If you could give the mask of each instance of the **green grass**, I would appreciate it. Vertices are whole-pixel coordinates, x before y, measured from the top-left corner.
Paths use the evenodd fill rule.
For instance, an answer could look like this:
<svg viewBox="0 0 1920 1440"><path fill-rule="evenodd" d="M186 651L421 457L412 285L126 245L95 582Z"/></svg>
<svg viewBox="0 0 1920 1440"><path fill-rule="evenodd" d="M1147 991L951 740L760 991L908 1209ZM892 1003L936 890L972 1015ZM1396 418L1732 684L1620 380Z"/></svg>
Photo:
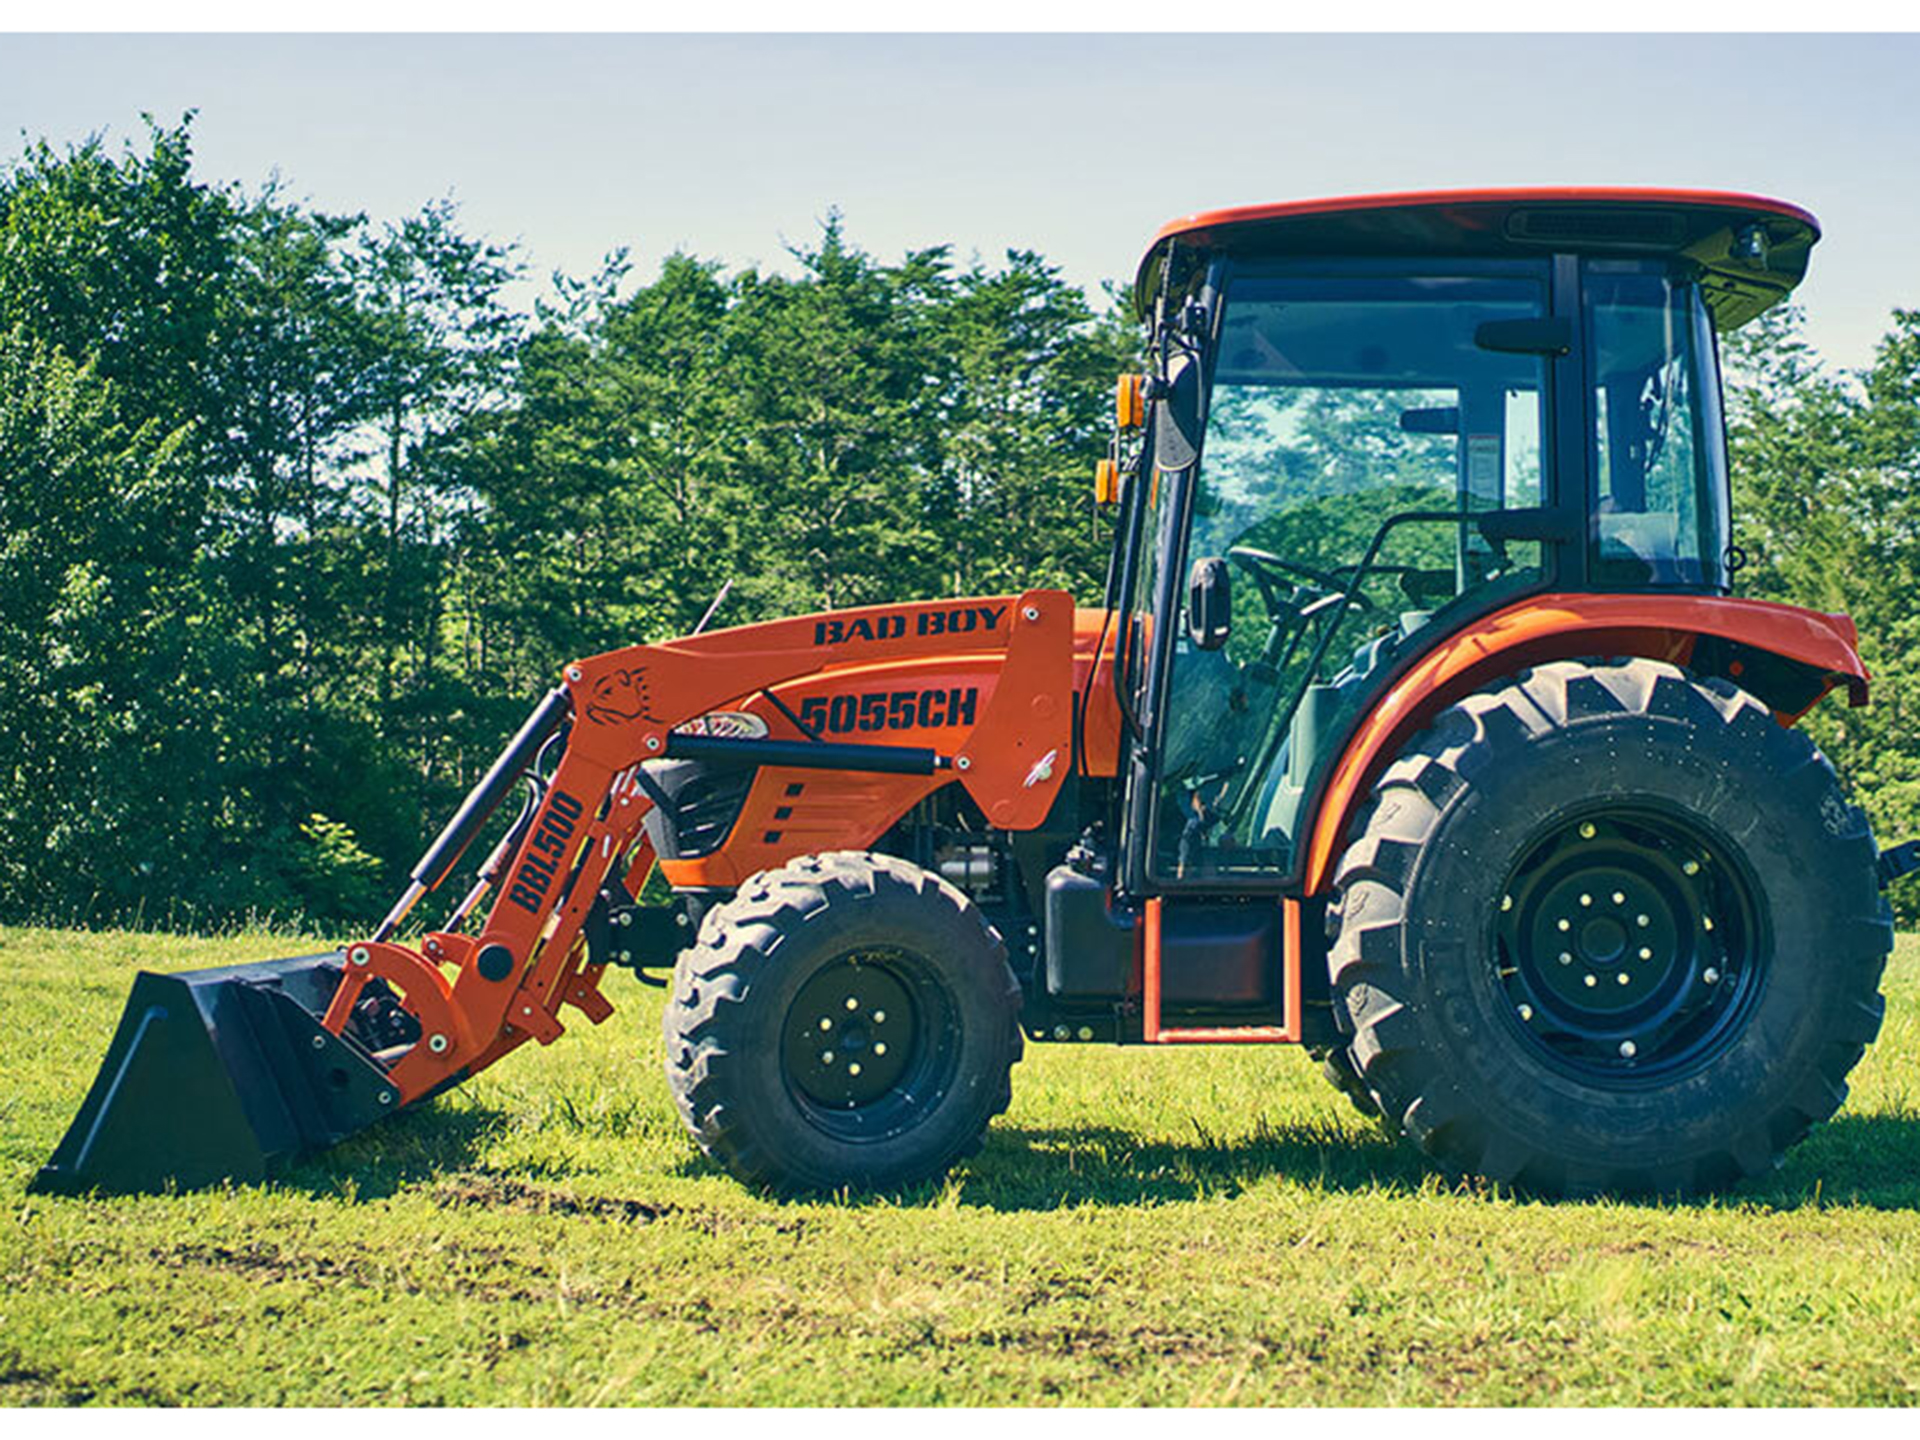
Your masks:
<svg viewBox="0 0 1920 1440"><path fill-rule="evenodd" d="M301 1166L281 1185L89 1202L23 1193L90 1082L135 968L192 968L300 952L300 941L256 935L224 940L0 929L8 1002L0 1058L0 1402L221 1404L1566 1403L1912 1404L1920 1391L1920 941L1904 939L1888 974L1889 1020L1844 1109L1767 1181L1703 1204L1535 1203L1444 1187L1347 1109L1299 1052L1228 1047L1154 1052L1035 1047L1016 1073L1016 1100L978 1157L943 1185L879 1199L784 1204L753 1196L705 1163L672 1114L659 1070L658 993L618 976L614 1019L512 1057L462 1089Z"/></svg>

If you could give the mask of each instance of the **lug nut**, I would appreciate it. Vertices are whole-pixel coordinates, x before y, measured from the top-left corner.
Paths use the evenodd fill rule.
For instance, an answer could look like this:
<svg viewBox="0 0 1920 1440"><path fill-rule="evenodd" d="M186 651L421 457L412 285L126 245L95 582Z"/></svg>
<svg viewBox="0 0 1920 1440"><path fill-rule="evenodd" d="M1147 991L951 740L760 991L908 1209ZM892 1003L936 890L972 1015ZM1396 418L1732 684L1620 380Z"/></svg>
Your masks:
<svg viewBox="0 0 1920 1440"><path fill-rule="evenodd" d="M1640 927L1644 928L1650 926L1650 917L1643 913L1636 916L1636 924Z"/></svg>
<svg viewBox="0 0 1920 1440"><path fill-rule="evenodd" d="M1513 905L1513 897L1509 894L1502 897L1500 907L1503 912L1511 910Z"/></svg>
<svg viewBox="0 0 1920 1440"><path fill-rule="evenodd" d="M873 1023L878 1024L884 1023L886 1019L886 1013L882 1010L875 1010L872 1017Z"/></svg>
<svg viewBox="0 0 1920 1440"><path fill-rule="evenodd" d="M849 996L845 1001L845 1008L850 1011L858 1010L858 1003L855 997Z"/></svg>
<svg viewBox="0 0 1920 1440"><path fill-rule="evenodd" d="M1589 972L1584 978L1584 983L1587 987L1592 988L1598 985L1597 977Z"/></svg>
<svg viewBox="0 0 1920 1440"><path fill-rule="evenodd" d="M1517 1013L1520 1019L1524 1022L1531 1021L1534 1013L1532 1008L1529 1004L1522 1003L1517 1008Z"/></svg>
<svg viewBox="0 0 1920 1440"><path fill-rule="evenodd" d="M861 1066L857 1061L849 1064L847 1073L851 1076L858 1076L861 1072Z"/></svg>
<svg viewBox="0 0 1920 1440"><path fill-rule="evenodd" d="M1703 972L1702 977L1703 982L1708 985L1714 985L1720 980L1720 974L1717 969L1709 968Z"/></svg>
<svg viewBox="0 0 1920 1440"><path fill-rule="evenodd" d="M1590 822L1583 822L1579 828L1579 833L1582 838L1590 839L1594 838L1597 832L1594 824Z"/></svg>
<svg viewBox="0 0 1920 1440"><path fill-rule="evenodd" d="M1571 927L1570 919L1562 918L1557 921L1557 928L1563 932L1569 931Z"/></svg>
<svg viewBox="0 0 1920 1440"><path fill-rule="evenodd" d="M1649 947L1641 947L1638 952L1638 957L1643 960L1651 959L1653 955L1653 950Z"/></svg>
<svg viewBox="0 0 1920 1440"><path fill-rule="evenodd" d="M1713 920L1710 916L1702 916L1703 928L1707 931L1711 931L1715 928Z"/></svg>
<svg viewBox="0 0 1920 1440"><path fill-rule="evenodd" d="M1561 952L1558 956L1558 962L1562 965L1571 965L1573 958L1570 952Z"/></svg>
<svg viewBox="0 0 1920 1440"><path fill-rule="evenodd" d="M823 1031L829 1031L832 1027L832 1021L830 1017L823 1017L819 1020L819 1029Z"/></svg>
<svg viewBox="0 0 1920 1440"><path fill-rule="evenodd" d="M1690 859L1682 863L1682 868L1684 873L1690 876L1698 874L1701 868L1699 862L1695 860Z"/></svg>
<svg viewBox="0 0 1920 1440"><path fill-rule="evenodd" d="M1619 1049L1619 1054L1624 1058L1632 1059L1637 1053L1637 1046L1631 1039L1620 1042Z"/></svg>
<svg viewBox="0 0 1920 1440"><path fill-rule="evenodd" d="M1617 905L1625 905L1625 897L1623 892L1615 891L1611 897L1613 903Z"/></svg>
<svg viewBox="0 0 1920 1440"><path fill-rule="evenodd" d="M1590 907L1593 902L1592 895L1583 893L1579 898L1580 904L1584 907Z"/></svg>
<svg viewBox="0 0 1920 1440"><path fill-rule="evenodd" d="M1071 1034L1071 1028L1065 1025L1058 1025L1054 1031L1054 1038L1057 1040L1066 1040L1070 1038Z"/></svg>
<svg viewBox="0 0 1920 1440"><path fill-rule="evenodd" d="M831 1065L834 1061L834 1052L830 1051L826 1051L821 1053L820 1059L822 1064Z"/></svg>
<svg viewBox="0 0 1920 1440"><path fill-rule="evenodd" d="M887 1045L883 1042L876 1042L873 1047L873 1052L876 1056L885 1054L887 1050Z"/></svg>
<svg viewBox="0 0 1920 1440"><path fill-rule="evenodd" d="M1627 986L1630 982L1630 978L1628 974L1623 971L1617 973L1617 983L1622 986Z"/></svg>
<svg viewBox="0 0 1920 1440"><path fill-rule="evenodd" d="M1091 1026L1081 1026L1077 1033L1077 1038L1082 1041L1089 1041L1093 1039L1094 1032Z"/></svg>

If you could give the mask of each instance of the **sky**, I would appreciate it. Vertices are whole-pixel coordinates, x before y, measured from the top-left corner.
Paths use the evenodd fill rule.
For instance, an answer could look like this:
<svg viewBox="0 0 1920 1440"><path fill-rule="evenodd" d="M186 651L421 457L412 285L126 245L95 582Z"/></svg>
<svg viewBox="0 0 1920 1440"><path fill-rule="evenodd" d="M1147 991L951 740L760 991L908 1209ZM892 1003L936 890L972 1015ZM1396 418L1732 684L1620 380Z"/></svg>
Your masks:
<svg viewBox="0 0 1920 1440"><path fill-rule="evenodd" d="M1914 103L1920 36L655 35L0 36L0 160L11 160L26 138L137 137L142 110L168 121L192 107L200 176L255 186L277 170L290 193L320 208L395 218L451 195L470 231L520 243L535 275L590 272L614 246L630 246L643 278L675 247L736 266L778 267L837 208L854 243L883 258L940 242L993 262L1009 247L1038 250L1085 287L1129 278L1144 246L1163 221L1203 209L1319 195L1504 184L1648 184L1744 190L1786 198L1815 212L1826 230L1801 293L1814 342L1834 365L1864 366L1893 306L1920 306L1920 106Z"/></svg>

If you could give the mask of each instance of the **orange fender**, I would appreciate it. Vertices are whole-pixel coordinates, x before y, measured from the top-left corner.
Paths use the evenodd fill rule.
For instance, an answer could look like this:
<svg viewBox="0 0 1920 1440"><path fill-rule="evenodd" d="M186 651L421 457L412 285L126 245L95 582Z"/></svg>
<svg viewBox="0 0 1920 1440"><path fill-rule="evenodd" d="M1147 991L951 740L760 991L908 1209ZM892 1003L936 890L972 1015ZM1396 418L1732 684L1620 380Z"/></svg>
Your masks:
<svg viewBox="0 0 1920 1440"><path fill-rule="evenodd" d="M1306 895L1318 894L1327 887L1354 814L1376 778L1410 738L1444 707L1502 675L1546 661L1596 654L1629 655L1687 665L1699 640L1711 636L1790 660L1825 679L1814 699L1844 683L1853 705L1865 704L1869 678L1857 652L1855 627L1848 617L1766 602L1706 596L1622 595L1542 595L1503 609L1457 632L1419 660L1377 703L1346 748L1319 803L1303 876ZM1782 724L1792 724L1811 703L1789 712L1775 711ZM1728 672L1737 682L1741 666L1736 660Z"/></svg>

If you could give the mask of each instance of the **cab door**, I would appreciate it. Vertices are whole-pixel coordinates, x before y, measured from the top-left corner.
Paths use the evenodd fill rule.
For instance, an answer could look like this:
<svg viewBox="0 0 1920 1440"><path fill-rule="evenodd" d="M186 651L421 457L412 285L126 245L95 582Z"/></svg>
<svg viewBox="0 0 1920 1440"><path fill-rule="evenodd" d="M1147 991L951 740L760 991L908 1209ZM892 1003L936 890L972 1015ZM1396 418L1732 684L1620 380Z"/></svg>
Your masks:
<svg viewBox="0 0 1920 1440"><path fill-rule="evenodd" d="M1542 504L1548 359L1527 336L1551 313L1547 262L1457 262L1444 268L1377 263L1245 265L1227 275L1206 359L1207 400L1196 462L1172 473L1154 473L1142 521L1143 559L1134 593L1139 689L1135 697L1145 739L1129 777L1129 875L1144 893L1278 891L1292 872L1309 774L1382 667L1420 632L1542 582L1538 543L1488 544L1470 518L1477 511Z"/></svg>

